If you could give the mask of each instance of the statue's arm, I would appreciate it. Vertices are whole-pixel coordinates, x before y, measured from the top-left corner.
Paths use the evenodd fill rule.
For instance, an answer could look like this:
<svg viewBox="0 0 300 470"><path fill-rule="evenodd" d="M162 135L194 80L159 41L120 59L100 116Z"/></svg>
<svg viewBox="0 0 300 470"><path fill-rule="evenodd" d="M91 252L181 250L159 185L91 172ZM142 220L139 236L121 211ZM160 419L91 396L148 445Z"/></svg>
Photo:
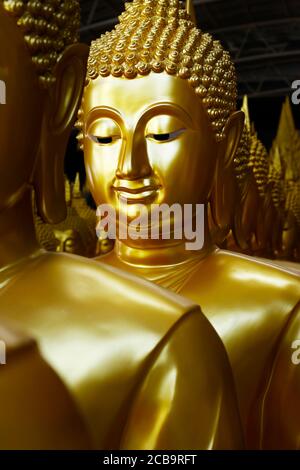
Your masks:
<svg viewBox="0 0 300 470"><path fill-rule="evenodd" d="M300 449L300 302L290 315L290 319L279 339L277 347L276 354L264 397L261 424L261 438L260 447L267 449Z"/></svg>
<svg viewBox="0 0 300 470"><path fill-rule="evenodd" d="M225 350L221 341L210 324L200 312L196 311L186 315L173 327L153 354L147 371L136 393L121 444L122 449L145 449L149 450L160 449L178 450L193 449L239 449L243 447L243 440L231 370Z"/></svg>
<svg viewBox="0 0 300 470"><path fill-rule="evenodd" d="M1 406L0 427L0 449L11 450L18 449L90 449L90 444L86 432L75 406L64 385L55 373L43 359L37 346L34 341L13 329L0 325L0 339L6 346L6 364L0 365L0 402Z"/></svg>

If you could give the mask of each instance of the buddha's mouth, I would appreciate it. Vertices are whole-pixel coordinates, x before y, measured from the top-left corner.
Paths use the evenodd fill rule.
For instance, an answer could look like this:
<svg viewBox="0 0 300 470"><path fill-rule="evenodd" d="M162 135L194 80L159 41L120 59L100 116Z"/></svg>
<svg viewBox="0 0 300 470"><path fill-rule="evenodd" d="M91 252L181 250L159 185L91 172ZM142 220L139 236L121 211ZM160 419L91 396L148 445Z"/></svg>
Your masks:
<svg viewBox="0 0 300 470"><path fill-rule="evenodd" d="M112 185L112 189L117 193L119 198L125 200L130 203L131 202L142 201L147 202L149 198L151 199L155 199L158 192L162 187L155 178L151 177L143 180L127 180L115 179Z"/></svg>

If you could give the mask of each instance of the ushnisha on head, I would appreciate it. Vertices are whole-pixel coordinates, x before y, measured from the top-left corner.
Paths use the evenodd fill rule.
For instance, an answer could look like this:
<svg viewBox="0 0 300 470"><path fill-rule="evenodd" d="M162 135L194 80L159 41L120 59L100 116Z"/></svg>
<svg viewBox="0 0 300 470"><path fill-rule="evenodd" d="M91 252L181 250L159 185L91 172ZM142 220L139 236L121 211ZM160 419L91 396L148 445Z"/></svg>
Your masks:
<svg viewBox="0 0 300 470"><path fill-rule="evenodd" d="M78 0L2 0L4 9L16 19L18 25L23 32L25 41L30 51L32 59L37 71L41 85L45 87L50 86L54 79L53 70L60 56L68 46L77 42L79 38L80 16L80 9Z"/></svg>
<svg viewBox="0 0 300 470"><path fill-rule="evenodd" d="M213 127L217 140L221 140L223 136L223 131L229 116L236 108L236 80L235 69L228 52L224 50L219 41L214 40L211 35L204 33L196 27L187 11L183 2L176 0L133 0L133 3L126 3L126 11L119 17L120 21L113 31L108 32L92 43L88 62L87 83L101 76L123 77L129 79L161 72L187 80L197 96L201 99L206 109ZM78 128L82 128L81 112L79 116Z"/></svg>

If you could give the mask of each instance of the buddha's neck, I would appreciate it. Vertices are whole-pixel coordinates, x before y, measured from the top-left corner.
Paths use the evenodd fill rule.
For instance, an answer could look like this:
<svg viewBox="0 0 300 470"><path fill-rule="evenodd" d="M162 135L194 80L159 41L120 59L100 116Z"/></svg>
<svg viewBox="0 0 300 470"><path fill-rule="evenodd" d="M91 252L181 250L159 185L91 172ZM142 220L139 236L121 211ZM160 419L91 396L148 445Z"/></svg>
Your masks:
<svg viewBox="0 0 300 470"><path fill-rule="evenodd" d="M186 245L187 241L183 240L171 246L169 241L156 247L147 247L146 243L137 248L130 247L124 240L117 239L115 246L115 254L120 260L128 264L136 266L145 266L150 267L175 265L186 262L196 257L199 259L204 258L214 251L216 249L210 236L208 223L207 208L205 209L204 228L204 246L199 250L187 250Z"/></svg>
<svg viewBox="0 0 300 470"><path fill-rule="evenodd" d="M40 249L36 238L32 208L31 190L29 188L22 196L19 201L9 208L3 210L0 214L0 271L1 271L10 266L15 264L32 255Z"/></svg>

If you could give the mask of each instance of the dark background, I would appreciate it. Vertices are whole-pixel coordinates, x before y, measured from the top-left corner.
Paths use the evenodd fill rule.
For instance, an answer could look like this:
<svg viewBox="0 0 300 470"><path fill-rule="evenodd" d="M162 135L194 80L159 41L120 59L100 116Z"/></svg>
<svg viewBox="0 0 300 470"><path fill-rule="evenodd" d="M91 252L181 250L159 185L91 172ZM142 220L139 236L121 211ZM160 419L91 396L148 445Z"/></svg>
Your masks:
<svg viewBox="0 0 300 470"><path fill-rule="evenodd" d="M292 94L291 85L294 80L300 80L300 0L194 0L197 17L198 25L202 30L212 33L230 52L236 64L239 84L239 95L248 94L251 117L255 123L259 135L265 144L269 148L276 133L281 107L284 97ZM112 29L117 22L117 18L124 8L124 0L81 0L82 16L81 39L88 44L106 31ZM298 130L300 127L300 106L293 105L293 110Z"/></svg>

